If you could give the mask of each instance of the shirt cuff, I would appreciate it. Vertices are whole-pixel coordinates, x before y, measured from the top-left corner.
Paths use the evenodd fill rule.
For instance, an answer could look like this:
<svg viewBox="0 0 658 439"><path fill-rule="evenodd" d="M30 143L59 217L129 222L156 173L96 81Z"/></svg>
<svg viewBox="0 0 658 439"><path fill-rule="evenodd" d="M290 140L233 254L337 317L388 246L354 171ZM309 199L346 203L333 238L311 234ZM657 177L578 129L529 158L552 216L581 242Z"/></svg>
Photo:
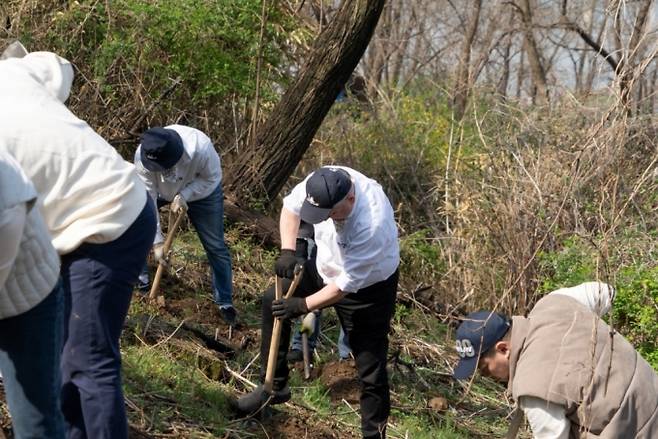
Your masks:
<svg viewBox="0 0 658 439"><path fill-rule="evenodd" d="M357 284L354 280L349 278L345 272L342 272L335 280L334 282L341 291L345 293L354 293L358 291Z"/></svg>

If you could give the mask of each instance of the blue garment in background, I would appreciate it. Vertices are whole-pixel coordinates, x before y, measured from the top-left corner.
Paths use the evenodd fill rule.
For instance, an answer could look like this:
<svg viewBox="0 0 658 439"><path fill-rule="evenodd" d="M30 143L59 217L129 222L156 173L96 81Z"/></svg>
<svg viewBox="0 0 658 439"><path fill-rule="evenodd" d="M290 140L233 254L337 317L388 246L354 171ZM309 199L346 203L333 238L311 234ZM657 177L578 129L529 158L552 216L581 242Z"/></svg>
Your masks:
<svg viewBox="0 0 658 439"><path fill-rule="evenodd" d="M232 306L232 279L231 256L225 243L224 234L224 200L221 182L214 191L206 198L188 203L188 215L198 234L200 240L206 252L212 271L212 280L214 300L220 307Z"/></svg>
<svg viewBox="0 0 658 439"><path fill-rule="evenodd" d="M340 331L337 346L338 344L338 351L340 359L349 359L351 352L346 335L342 327L339 322ZM309 349L311 353L315 350L320 332L322 310L321 310L315 314L316 316L314 332L308 338ZM291 349L302 351L302 336L298 327L294 333L291 343Z"/></svg>

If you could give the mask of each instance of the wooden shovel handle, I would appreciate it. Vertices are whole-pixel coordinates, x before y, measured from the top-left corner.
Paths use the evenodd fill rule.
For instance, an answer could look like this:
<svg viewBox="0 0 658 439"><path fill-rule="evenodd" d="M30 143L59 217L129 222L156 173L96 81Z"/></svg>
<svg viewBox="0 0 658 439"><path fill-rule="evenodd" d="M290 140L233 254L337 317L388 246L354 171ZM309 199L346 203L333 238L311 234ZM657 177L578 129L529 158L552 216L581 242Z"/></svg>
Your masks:
<svg viewBox="0 0 658 439"><path fill-rule="evenodd" d="M264 387L265 392L271 395L273 388L273 382L280 340L282 326L282 322L280 318L275 318L270 343ZM296 269L294 278L284 298L288 298L293 295L301 279L303 272L303 268ZM275 300L282 299L283 279L277 276L275 278Z"/></svg>
<svg viewBox="0 0 658 439"><path fill-rule="evenodd" d="M166 256L168 253L172 244L176 233L181 223L186 212L185 210L181 210L175 220L173 226L171 226L164 243L163 248L163 254ZM164 264L159 263L149 295L149 299L152 300L156 298L158 291L160 282L165 268Z"/></svg>

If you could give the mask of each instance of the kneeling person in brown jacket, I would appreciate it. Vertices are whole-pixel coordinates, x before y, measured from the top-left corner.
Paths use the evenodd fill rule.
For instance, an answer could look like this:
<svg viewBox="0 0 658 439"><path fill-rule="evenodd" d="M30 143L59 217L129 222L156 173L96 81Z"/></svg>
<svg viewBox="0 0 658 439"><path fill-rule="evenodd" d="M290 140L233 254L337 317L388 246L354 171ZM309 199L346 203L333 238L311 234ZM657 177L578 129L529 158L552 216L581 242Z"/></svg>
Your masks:
<svg viewBox="0 0 658 439"><path fill-rule="evenodd" d="M477 368L481 374L508 383L508 390L526 416L535 438L626 438L649 439L658 437L658 377L651 367L620 334L614 332L600 317L608 311L613 294L612 288L601 282L588 282L572 288L565 288L552 292L538 302L527 317L515 316L510 320L497 313L486 311L469 314L456 333L456 348L461 359L454 372L456 379L468 379Z"/></svg>

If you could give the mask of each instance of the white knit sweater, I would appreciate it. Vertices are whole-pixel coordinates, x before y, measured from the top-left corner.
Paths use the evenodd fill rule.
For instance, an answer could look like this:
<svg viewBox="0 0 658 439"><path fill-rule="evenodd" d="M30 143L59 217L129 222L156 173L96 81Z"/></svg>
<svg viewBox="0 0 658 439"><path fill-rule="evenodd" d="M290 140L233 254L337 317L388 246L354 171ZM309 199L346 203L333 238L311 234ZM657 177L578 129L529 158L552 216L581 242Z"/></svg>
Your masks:
<svg viewBox="0 0 658 439"><path fill-rule="evenodd" d="M3 259L9 263L7 276L1 276L3 280L0 284L0 319L16 316L30 310L44 299L56 284L59 274L59 258L51 243L49 234L38 210L34 206L36 191L19 166L11 157L0 152L0 218L18 206L27 208L27 215L19 219L24 222L21 236L4 236L3 232L10 233L9 228L0 228L0 251ZM14 240L19 240L18 247L11 245Z"/></svg>

